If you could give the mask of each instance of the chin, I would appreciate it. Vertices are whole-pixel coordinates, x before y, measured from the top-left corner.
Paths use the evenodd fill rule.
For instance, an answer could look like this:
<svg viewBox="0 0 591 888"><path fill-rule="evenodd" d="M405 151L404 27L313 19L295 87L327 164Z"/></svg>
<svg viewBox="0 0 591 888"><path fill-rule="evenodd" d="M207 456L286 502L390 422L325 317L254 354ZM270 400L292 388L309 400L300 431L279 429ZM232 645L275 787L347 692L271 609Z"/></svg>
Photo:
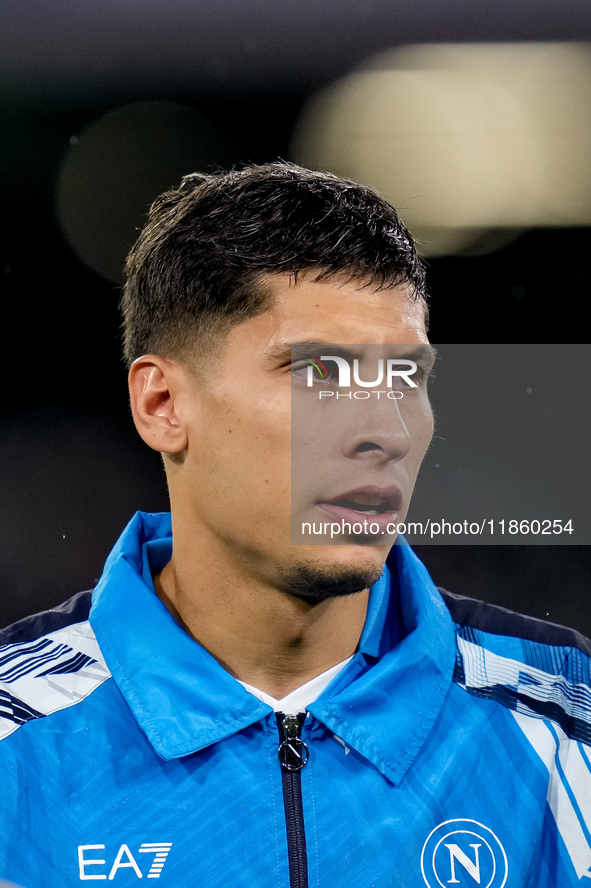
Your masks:
<svg viewBox="0 0 591 888"><path fill-rule="evenodd" d="M279 589L286 594L291 595L312 604L361 592L378 581L383 572L385 560L391 546L373 545L341 544L337 546L324 546L302 547L301 556L295 558L292 564L279 570Z"/></svg>

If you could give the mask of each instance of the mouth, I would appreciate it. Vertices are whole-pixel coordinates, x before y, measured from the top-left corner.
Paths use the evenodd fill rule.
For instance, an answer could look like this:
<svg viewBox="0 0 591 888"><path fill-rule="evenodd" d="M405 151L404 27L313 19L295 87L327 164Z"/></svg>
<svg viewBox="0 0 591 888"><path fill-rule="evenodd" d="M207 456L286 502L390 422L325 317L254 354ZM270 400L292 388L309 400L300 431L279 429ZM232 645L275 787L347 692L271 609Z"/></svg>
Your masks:
<svg viewBox="0 0 591 888"><path fill-rule="evenodd" d="M367 486L344 492L329 500L319 501L317 504L324 513L334 521L361 524L365 521L371 528L371 532L364 529L364 533L384 534L388 524L395 522L403 503L403 496L399 488L393 486L382 488L375 486Z"/></svg>

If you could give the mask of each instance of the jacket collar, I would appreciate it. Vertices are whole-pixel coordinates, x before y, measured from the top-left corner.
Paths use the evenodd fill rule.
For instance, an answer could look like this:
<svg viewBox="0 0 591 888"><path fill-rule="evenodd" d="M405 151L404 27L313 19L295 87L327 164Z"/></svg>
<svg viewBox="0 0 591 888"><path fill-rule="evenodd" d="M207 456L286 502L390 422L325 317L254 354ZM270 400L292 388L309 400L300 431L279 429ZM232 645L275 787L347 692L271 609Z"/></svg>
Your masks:
<svg viewBox="0 0 591 888"><path fill-rule="evenodd" d="M309 711L348 745L365 757L394 784L398 784L414 760L437 718L452 681L455 658L455 632L449 612L425 568L405 541L401 540L393 548L387 561L391 586L389 594L381 601L389 600L389 611L398 603L401 609L403 630L394 643L386 647L387 633L382 634L376 658L369 656L368 643L373 629L371 603L358 651L348 669L338 676L327 691L308 707Z"/></svg>
<svg viewBox="0 0 591 888"><path fill-rule="evenodd" d="M136 513L107 560L102 577L94 591L90 620L111 673L138 723L159 755L166 760L191 754L229 736L270 715L270 708L245 690L219 663L181 628L155 594L147 561L148 549L153 568L161 569L170 557L172 544L170 514ZM367 616L358 651L351 662L308 709L319 721L372 763L392 782L397 783L411 764L433 724L451 682L455 655L454 633L451 618L423 565L405 543L394 546L382 579L371 589Z"/></svg>

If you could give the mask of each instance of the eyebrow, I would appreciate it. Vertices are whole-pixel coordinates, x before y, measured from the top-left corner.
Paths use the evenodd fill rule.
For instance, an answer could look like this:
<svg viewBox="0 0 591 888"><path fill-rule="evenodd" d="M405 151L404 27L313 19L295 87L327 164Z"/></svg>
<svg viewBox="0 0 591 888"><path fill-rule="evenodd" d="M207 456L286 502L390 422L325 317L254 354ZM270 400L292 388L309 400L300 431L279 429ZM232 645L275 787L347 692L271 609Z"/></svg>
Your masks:
<svg viewBox="0 0 591 888"><path fill-rule="evenodd" d="M264 355L277 361L291 361L297 358L314 357L321 357L321 353L343 357L349 361L363 357L363 350L369 345L339 345L314 339L297 342L283 342L265 350ZM415 344L403 349L403 353L395 355L398 358L412 360L428 371L432 369L437 357L437 351L431 344ZM392 344L396 349L400 348L401 344ZM370 348L379 344L369 344Z"/></svg>

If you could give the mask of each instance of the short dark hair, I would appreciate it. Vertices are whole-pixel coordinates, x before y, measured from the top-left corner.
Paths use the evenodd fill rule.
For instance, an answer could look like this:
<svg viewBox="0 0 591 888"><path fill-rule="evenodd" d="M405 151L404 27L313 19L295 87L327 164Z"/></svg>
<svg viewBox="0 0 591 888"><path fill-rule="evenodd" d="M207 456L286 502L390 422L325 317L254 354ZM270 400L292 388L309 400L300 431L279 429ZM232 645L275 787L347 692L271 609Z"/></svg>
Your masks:
<svg viewBox="0 0 591 888"><path fill-rule="evenodd" d="M125 267L126 281L122 301L125 358L130 365L141 354L156 353L176 360L207 352L208 345L232 326L269 309L272 303L268 289L260 285L263 274L315 272L317 281L340 273L378 288L407 284L412 298L426 301L424 269L411 236L394 208L372 189L322 172L313 172L290 163L278 162L212 175L186 175L180 186L161 195L151 207L148 220L129 255Z"/></svg>

